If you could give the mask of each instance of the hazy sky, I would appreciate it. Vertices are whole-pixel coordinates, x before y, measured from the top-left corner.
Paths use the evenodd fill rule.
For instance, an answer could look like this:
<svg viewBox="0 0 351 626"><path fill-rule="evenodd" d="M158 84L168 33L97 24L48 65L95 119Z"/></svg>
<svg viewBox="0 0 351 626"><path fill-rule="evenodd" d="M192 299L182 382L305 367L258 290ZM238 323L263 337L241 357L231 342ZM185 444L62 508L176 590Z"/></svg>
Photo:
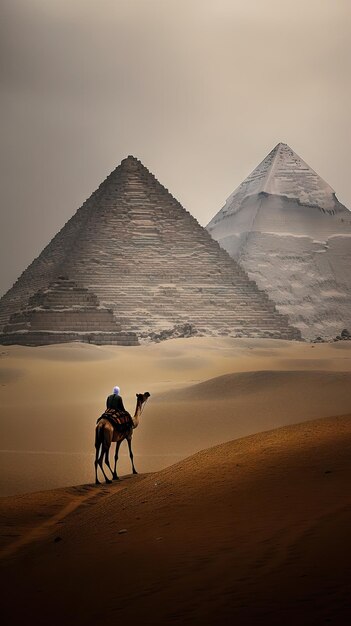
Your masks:
<svg viewBox="0 0 351 626"><path fill-rule="evenodd" d="M351 209L350 137L351 69L351 0L0 0L1 92L1 229L0 294L5 291L114 167L128 154L136 155L204 226L219 209L231 192L280 140L287 143L334 188L340 200Z"/></svg>

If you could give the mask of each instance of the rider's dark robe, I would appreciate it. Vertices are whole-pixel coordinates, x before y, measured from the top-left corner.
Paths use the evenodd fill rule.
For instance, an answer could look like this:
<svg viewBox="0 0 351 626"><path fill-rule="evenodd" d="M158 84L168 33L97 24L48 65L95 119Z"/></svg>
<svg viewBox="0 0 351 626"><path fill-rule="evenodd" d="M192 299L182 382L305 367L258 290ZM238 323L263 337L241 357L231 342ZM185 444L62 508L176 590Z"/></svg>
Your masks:
<svg viewBox="0 0 351 626"><path fill-rule="evenodd" d="M119 395L113 394L109 396L108 395L106 402L106 408L109 409L114 409L117 411L122 411L126 413L128 413L127 412L124 407L122 397Z"/></svg>
<svg viewBox="0 0 351 626"><path fill-rule="evenodd" d="M123 403L121 396L113 394L108 396L106 402L106 412L97 420L97 424L101 419L106 419L120 432L125 432L133 428L133 421L131 416L126 410Z"/></svg>

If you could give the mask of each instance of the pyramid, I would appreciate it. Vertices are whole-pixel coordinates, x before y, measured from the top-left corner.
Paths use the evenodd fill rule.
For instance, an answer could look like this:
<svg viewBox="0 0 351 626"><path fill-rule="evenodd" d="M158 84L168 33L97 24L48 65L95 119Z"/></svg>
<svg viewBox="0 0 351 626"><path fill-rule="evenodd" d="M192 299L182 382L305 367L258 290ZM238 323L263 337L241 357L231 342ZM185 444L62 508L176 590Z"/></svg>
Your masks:
<svg viewBox="0 0 351 626"><path fill-rule="evenodd" d="M286 317L278 313L274 305L247 275L137 159L130 156L122 161L25 271L0 302L0 322L4 330L2 337L8 342L9 333L13 332L14 342L19 342L18 330L27 335L33 333L35 328L21 328L14 326L20 319L34 318L32 309L45 290L54 288L57 297L57 281L59 276L66 276L66 282L62 289L67 291L68 280L86 290L97 299L94 304L110 310L125 344L129 335L131 344L135 344L135 339L157 339L166 331L171 336L170 329L191 326L193 333L205 335L266 336L294 339L300 338L300 333L289 325ZM64 330L68 336L70 331L80 332L84 342L87 329L82 315L80 329L78 311L73 327L69 327L73 316L67 312ZM101 317L95 331L113 332ZM40 326L41 322L37 321L34 332L46 334L48 329ZM45 301L48 308L57 309L57 298ZM56 310L49 325L52 332L55 328ZM89 333L92 342L95 336Z"/></svg>
<svg viewBox="0 0 351 626"><path fill-rule="evenodd" d="M339 202L333 189L286 144L280 142L229 197L224 206L206 226L210 234L237 261L260 288L265 290L281 312L289 316L290 323L299 328L304 338L313 338L319 335L329 338L334 337L344 328L351 328L351 212Z"/></svg>

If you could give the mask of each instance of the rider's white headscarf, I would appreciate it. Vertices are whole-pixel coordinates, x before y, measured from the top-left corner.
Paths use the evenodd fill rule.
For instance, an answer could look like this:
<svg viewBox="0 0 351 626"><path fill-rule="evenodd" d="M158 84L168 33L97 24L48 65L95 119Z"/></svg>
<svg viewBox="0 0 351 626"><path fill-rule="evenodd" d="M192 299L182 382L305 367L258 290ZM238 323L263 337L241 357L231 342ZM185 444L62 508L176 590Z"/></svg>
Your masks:
<svg viewBox="0 0 351 626"><path fill-rule="evenodd" d="M120 388L117 386L116 385L113 389L113 394L118 395L120 394Z"/></svg>

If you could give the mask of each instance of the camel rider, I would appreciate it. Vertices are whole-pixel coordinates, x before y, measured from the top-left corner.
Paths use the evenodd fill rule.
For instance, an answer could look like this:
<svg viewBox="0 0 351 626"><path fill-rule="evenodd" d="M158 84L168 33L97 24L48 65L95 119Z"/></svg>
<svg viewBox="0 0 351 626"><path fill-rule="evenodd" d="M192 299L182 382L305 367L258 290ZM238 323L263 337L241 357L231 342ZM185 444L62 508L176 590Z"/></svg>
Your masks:
<svg viewBox="0 0 351 626"><path fill-rule="evenodd" d="M114 409L117 413L121 413L129 417L131 424L133 423L131 415L127 412L124 406L122 398L120 394L120 389L117 385L113 389L113 393L107 397L106 404L106 409Z"/></svg>

